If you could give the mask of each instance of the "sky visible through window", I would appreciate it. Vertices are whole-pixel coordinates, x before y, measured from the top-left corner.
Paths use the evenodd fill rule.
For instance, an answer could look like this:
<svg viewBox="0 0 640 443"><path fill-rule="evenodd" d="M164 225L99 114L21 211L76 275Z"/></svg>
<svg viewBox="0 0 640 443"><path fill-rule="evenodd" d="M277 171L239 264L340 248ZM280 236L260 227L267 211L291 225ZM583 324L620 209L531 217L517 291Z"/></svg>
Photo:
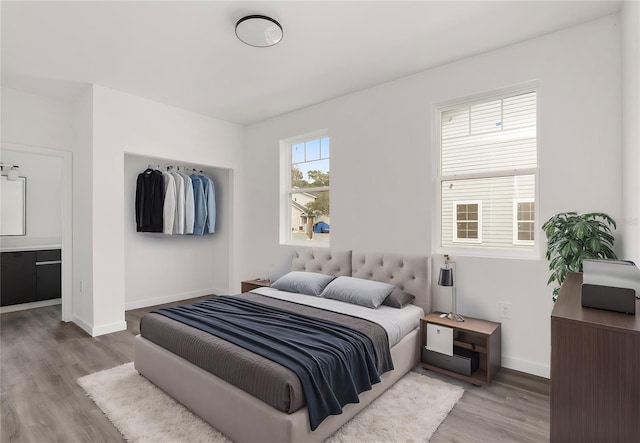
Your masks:
<svg viewBox="0 0 640 443"><path fill-rule="evenodd" d="M329 137L323 137L325 138L309 140L305 142L296 143L292 145L292 164L301 171L303 175L303 179L308 180L308 171L313 170L318 170L325 173L329 172L329 164L330 148Z"/></svg>

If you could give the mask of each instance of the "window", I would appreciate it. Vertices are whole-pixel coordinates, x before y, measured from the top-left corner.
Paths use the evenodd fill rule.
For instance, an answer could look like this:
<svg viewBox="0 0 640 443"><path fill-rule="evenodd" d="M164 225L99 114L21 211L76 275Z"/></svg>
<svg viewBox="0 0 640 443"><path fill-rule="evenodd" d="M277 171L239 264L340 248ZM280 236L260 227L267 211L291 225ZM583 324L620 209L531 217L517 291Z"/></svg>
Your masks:
<svg viewBox="0 0 640 443"><path fill-rule="evenodd" d="M537 179L537 94L534 86L527 89L496 94L488 98L468 100L438 107L436 114L439 118L440 188L440 235L442 248L460 247L487 250L521 249L530 251L534 249L536 183Z"/></svg>
<svg viewBox="0 0 640 443"><path fill-rule="evenodd" d="M534 240L535 221L534 210L534 206L535 204L533 200L515 199L513 205L514 205L513 212L514 219L513 224L514 228L513 233L513 244L533 244Z"/></svg>
<svg viewBox="0 0 640 443"><path fill-rule="evenodd" d="M284 173L286 184L286 196L283 202L286 209L283 226L284 234L281 239L285 243L312 243L329 245L331 227L330 214L330 138L324 134L320 136L306 137L285 141L281 144L284 150Z"/></svg>
<svg viewBox="0 0 640 443"><path fill-rule="evenodd" d="M472 242L477 243L481 242L482 223L481 220L481 207L482 203L479 201L471 201L469 202L454 202L453 207L453 212L454 224L453 228L454 242Z"/></svg>

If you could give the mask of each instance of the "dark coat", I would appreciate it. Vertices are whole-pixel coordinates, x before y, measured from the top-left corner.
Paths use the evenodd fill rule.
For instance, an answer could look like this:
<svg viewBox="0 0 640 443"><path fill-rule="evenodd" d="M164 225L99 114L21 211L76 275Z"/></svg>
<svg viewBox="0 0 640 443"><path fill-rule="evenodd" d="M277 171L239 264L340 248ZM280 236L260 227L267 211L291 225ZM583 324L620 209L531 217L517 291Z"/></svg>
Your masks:
<svg viewBox="0 0 640 443"><path fill-rule="evenodd" d="M163 211L165 191L164 188L164 179L161 171L152 169L147 169L138 175L137 181L135 207L137 232L163 232Z"/></svg>

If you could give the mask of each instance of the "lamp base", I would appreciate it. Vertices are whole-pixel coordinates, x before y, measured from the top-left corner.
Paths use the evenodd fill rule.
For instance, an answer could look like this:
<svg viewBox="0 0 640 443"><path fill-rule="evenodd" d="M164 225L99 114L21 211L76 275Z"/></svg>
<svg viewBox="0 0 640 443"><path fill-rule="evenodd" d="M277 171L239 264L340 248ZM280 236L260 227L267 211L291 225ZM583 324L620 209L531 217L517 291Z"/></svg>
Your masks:
<svg viewBox="0 0 640 443"><path fill-rule="evenodd" d="M459 314L454 312L449 312L451 313L444 313L439 316L442 318L446 317L452 321L463 322L465 321L463 317Z"/></svg>

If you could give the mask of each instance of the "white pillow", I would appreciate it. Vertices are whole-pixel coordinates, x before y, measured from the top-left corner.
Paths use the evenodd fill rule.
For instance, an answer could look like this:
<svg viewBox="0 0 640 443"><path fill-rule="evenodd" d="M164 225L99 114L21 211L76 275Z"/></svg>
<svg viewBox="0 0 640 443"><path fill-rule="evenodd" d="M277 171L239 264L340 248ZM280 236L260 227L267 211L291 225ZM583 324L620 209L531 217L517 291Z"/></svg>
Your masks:
<svg viewBox="0 0 640 443"><path fill-rule="evenodd" d="M359 305L375 309L378 308L391 292L395 289L394 285L375 281L352 277L341 276L336 278L326 286L321 295L322 297Z"/></svg>
<svg viewBox="0 0 640 443"><path fill-rule="evenodd" d="M333 276L312 272L296 271L292 271L279 278L269 286L273 288L289 292L298 293L317 296L321 294L323 290L335 277Z"/></svg>

